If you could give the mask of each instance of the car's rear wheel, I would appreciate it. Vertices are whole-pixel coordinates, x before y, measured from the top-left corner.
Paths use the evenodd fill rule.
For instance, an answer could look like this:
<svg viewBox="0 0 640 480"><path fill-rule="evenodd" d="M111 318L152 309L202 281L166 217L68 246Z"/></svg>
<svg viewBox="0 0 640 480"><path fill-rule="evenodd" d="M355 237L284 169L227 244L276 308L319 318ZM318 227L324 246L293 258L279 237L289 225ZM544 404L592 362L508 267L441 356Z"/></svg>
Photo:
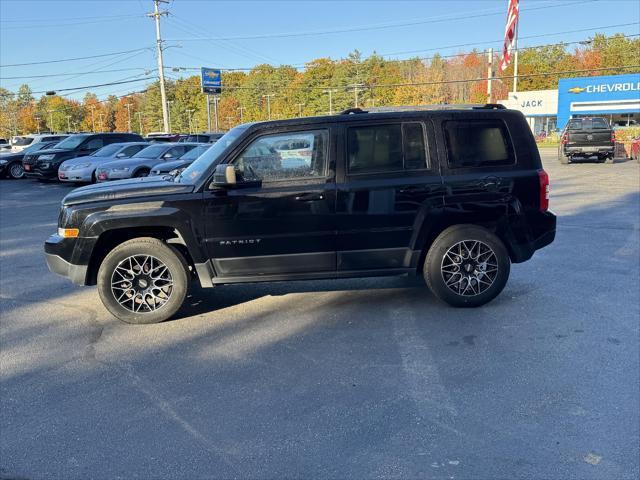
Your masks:
<svg viewBox="0 0 640 480"><path fill-rule="evenodd" d="M22 162L14 162L9 165L8 169L9 177L13 179L20 179L24 177L25 175L24 169L21 163Z"/></svg>
<svg viewBox="0 0 640 480"><path fill-rule="evenodd" d="M503 289L508 279L510 271L510 258L502 241L494 234L485 228L473 225L458 225L449 228L442 232L433 243L426 256L423 272L427 284L436 297L454 307L475 307L480 306L494 299Z"/></svg>
<svg viewBox="0 0 640 480"><path fill-rule="evenodd" d="M184 258L176 249L157 239L144 237L126 241L115 248L105 257L98 271L97 282L100 297L105 307L115 316L126 323L139 324L157 323L168 319L176 313L184 301L189 285L188 267Z"/></svg>
<svg viewBox="0 0 640 480"><path fill-rule="evenodd" d="M558 159L561 164L567 164L571 163L571 158L563 153L562 149L560 148L558 151Z"/></svg>
<svg viewBox="0 0 640 480"><path fill-rule="evenodd" d="M141 169L135 173L134 177L139 178L147 177L149 174L149 170L145 169Z"/></svg>

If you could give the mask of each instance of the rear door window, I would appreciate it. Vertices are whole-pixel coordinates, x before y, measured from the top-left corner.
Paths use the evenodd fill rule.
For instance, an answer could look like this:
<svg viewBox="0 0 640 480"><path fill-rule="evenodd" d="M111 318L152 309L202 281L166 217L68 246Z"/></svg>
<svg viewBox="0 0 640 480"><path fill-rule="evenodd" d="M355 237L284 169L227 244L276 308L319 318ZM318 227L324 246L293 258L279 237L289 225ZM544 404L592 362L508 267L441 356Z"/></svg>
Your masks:
<svg viewBox="0 0 640 480"><path fill-rule="evenodd" d="M410 122L393 124L350 127L348 131L348 173L355 174L375 173L422 169L428 168L427 159L427 151L424 126L419 122Z"/></svg>
<svg viewBox="0 0 640 480"><path fill-rule="evenodd" d="M84 145L84 149L89 150L96 150L103 147L104 146L104 142L102 138L98 137L97 138L93 138L87 141L88 142Z"/></svg>
<svg viewBox="0 0 640 480"><path fill-rule="evenodd" d="M509 133L503 121L499 120L467 120L463 121L448 121L443 124L446 140L449 166L453 168L463 168L502 165L510 165L515 163L515 156Z"/></svg>

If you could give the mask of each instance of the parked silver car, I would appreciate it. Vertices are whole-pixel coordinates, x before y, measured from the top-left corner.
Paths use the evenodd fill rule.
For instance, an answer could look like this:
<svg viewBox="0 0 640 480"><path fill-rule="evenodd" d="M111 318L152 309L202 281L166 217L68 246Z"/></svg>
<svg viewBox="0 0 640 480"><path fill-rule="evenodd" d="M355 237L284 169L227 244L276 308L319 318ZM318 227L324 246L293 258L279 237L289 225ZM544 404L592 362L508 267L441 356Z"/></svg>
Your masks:
<svg viewBox="0 0 640 480"><path fill-rule="evenodd" d="M129 158L149 146L148 142L124 142L122 143L115 143L107 145L91 154L87 156L78 157L64 161L60 166L58 170L58 180L65 182L96 182L96 177L95 172L98 167L112 161Z"/></svg>
<svg viewBox="0 0 640 480"><path fill-rule="evenodd" d="M96 170L96 177L98 182L102 182L137 177L144 177L148 176L152 168L160 162L173 161L192 149L201 144L197 143L158 143L149 146L127 159L113 161L102 165Z"/></svg>

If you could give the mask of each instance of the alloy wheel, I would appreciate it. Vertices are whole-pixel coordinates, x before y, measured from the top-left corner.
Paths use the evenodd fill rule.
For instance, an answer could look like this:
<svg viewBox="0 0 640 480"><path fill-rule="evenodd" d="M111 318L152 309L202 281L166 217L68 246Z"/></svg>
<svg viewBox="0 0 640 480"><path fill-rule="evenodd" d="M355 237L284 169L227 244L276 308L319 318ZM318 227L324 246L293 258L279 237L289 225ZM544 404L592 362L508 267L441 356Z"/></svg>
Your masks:
<svg viewBox="0 0 640 480"><path fill-rule="evenodd" d="M149 255L133 255L119 262L111 275L111 292L118 303L124 308L134 313L146 313L153 312L163 307L170 299L173 289L173 279L169 268L157 258Z"/></svg>
<svg viewBox="0 0 640 480"><path fill-rule="evenodd" d="M482 294L493 285L498 273L498 262L496 254L486 243L475 240L465 240L457 243L448 249L443 257L441 265L441 273L446 286L455 293L462 296L474 296Z"/></svg>
<svg viewBox="0 0 640 480"><path fill-rule="evenodd" d="M11 166L9 172L12 178L17 179L21 179L24 175L24 170L22 165L18 162L11 164Z"/></svg>

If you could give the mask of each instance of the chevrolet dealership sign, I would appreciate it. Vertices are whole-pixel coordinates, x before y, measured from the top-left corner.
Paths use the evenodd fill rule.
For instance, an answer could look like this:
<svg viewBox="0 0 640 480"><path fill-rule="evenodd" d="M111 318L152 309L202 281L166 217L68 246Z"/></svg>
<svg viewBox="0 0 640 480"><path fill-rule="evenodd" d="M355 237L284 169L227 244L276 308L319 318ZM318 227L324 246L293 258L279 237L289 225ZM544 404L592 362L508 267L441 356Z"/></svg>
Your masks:
<svg viewBox="0 0 640 480"><path fill-rule="evenodd" d="M539 91L510 92L507 101L500 101L508 108L521 111L526 116L555 116L557 112L558 101L558 94L557 90L537 90Z"/></svg>
<svg viewBox="0 0 640 480"><path fill-rule="evenodd" d="M637 115L640 111L640 72L622 75L560 79L558 86L558 128L562 129L572 115L599 115L633 113Z"/></svg>
<svg viewBox="0 0 640 480"><path fill-rule="evenodd" d="M589 85L585 87L573 87L567 90L571 93L578 94L583 92L590 93L624 92L633 91L640 92L640 81L636 82L628 82L606 83L602 83L593 85Z"/></svg>

